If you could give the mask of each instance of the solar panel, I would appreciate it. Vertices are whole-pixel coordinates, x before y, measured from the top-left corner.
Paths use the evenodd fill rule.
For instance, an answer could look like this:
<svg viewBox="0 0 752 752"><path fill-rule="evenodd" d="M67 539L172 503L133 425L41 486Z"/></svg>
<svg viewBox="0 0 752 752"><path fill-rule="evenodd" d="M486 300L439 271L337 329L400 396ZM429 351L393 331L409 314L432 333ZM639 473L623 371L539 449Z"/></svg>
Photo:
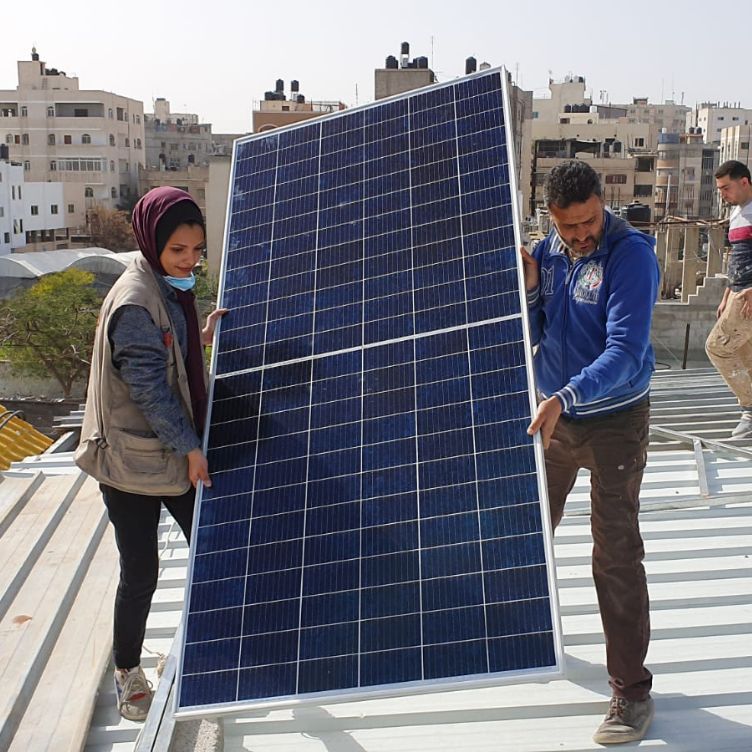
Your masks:
<svg viewBox="0 0 752 752"><path fill-rule="evenodd" d="M526 435L533 402L527 322L518 264L514 178L510 155L504 74L493 70L236 142L220 296L227 313L215 349L207 453L213 485L200 493L192 544L176 704L176 715L205 714L295 702L425 690L450 683L488 683L557 673L562 659L539 442Z"/></svg>

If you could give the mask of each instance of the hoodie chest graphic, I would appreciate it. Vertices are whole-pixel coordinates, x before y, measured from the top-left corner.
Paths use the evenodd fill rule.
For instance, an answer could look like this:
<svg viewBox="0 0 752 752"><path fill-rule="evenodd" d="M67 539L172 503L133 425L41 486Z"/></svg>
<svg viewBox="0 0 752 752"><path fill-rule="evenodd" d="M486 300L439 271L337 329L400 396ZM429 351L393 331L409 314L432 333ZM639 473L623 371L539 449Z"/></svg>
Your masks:
<svg viewBox="0 0 752 752"><path fill-rule="evenodd" d="M603 267L600 261L591 260L580 270L576 280L572 296L574 301L585 303L594 304L598 302L603 280Z"/></svg>

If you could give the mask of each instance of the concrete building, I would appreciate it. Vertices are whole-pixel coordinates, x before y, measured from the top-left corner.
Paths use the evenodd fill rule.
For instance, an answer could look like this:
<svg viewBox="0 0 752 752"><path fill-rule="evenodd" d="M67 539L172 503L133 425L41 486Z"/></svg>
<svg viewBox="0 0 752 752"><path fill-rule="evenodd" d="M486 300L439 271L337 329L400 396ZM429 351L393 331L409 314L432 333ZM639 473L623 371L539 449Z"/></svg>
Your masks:
<svg viewBox="0 0 752 752"><path fill-rule="evenodd" d="M532 119L547 123L586 123L595 113L602 119L614 119L627 116L626 106L606 104L594 104L591 96L586 96L586 82L585 77L577 75L568 75L563 81L559 82L549 79L549 97L534 98L533 105ZM601 93L606 96L606 91Z"/></svg>
<svg viewBox="0 0 752 752"><path fill-rule="evenodd" d="M693 110L687 113L686 120L686 131L690 133L690 128L700 128L705 143L721 144L721 133L724 128L740 125L752 125L752 109L742 108L739 103L733 105L727 102L722 104L706 102L699 105Z"/></svg>
<svg viewBox="0 0 752 752"><path fill-rule="evenodd" d="M374 77L374 98L377 100L414 90L431 84L436 81L435 74L428 66L428 58L423 56L410 60L409 43L403 41L399 59L391 54L386 59L384 68L375 70Z"/></svg>
<svg viewBox="0 0 752 752"><path fill-rule="evenodd" d="M145 167L149 170L184 170L193 165L201 165L206 166L213 151L211 124L201 123L197 114L170 113L170 102L163 98L157 98L154 102L154 112L144 114L145 150Z"/></svg>
<svg viewBox="0 0 752 752"><path fill-rule="evenodd" d="M64 184L60 182L26 181L24 166L0 158L0 253L52 250L69 247L85 224L83 204L83 186L74 184Z"/></svg>
<svg viewBox="0 0 752 752"><path fill-rule="evenodd" d="M568 159L586 158L602 176L607 201L616 209L635 200L653 207L654 168L655 152L651 145L657 138L656 126L645 123L628 123L626 118L601 119L599 112L572 113L561 122L553 122L537 119L532 120L532 147L530 181L521 185L525 210L531 217L542 204L542 187L549 172L557 164ZM586 116L585 122L580 122L580 115Z"/></svg>
<svg viewBox="0 0 752 752"><path fill-rule="evenodd" d="M289 99L285 92L283 80L277 79L274 91L267 91L263 100L255 104L252 114L252 131L256 133L310 119L325 114L345 109L346 105L342 102L326 101L309 101L300 91L298 80L292 80L290 84Z"/></svg>
<svg viewBox="0 0 752 752"><path fill-rule="evenodd" d="M185 190L191 196L204 214L206 207L206 197L209 174L209 161L201 165L188 164L183 170L141 169L139 173L138 189L140 197L153 188L164 186L170 186Z"/></svg>
<svg viewBox="0 0 752 752"><path fill-rule="evenodd" d="M635 97L630 105L625 105L628 122L633 123L646 123L657 126L658 132L665 128L669 132L683 132L686 126L686 119L691 110L688 106L677 104L672 100L666 100L661 104L650 104L647 98Z"/></svg>
<svg viewBox="0 0 752 752"><path fill-rule="evenodd" d="M750 144L752 140L752 125L738 125L722 129L721 134L719 163L722 163L729 160L736 160L744 163L749 167L752 163L750 149Z"/></svg>
<svg viewBox="0 0 752 752"><path fill-rule="evenodd" d="M207 263L211 273L218 274L220 270L220 265L223 248L232 162L231 154L214 156L208 166L208 180L206 198L206 221Z"/></svg>
<svg viewBox="0 0 752 752"><path fill-rule="evenodd" d="M687 133L660 133L657 149L655 206L657 219L674 216L690 219L708 219L716 216L718 203L714 179L714 173L719 163L719 147L703 141L703 134L693 128Z"/></svg>
<svg viewBox="0 0 752 752"><path fill-rule="evenodd" d="M48 68L33 49L31 61L18 61L18 84L16 89L0 90L0 141L9 146L11 159L23 165L26 179L30 181L76 183L83 186L87 208L97 203L113 208L132 199L137 191L139 165L144 163L144 142L143 105L139 101L106 91L80 89L78 77L70 77L56 68Z"/></svg>
<svg viewBox="0 0 752 752"><path fill-rule="evenodd" d="M241 134L220 134L212 133L212 156L231 156L233 151L233 145L235 140L249 134L245 133Z"/></svg>

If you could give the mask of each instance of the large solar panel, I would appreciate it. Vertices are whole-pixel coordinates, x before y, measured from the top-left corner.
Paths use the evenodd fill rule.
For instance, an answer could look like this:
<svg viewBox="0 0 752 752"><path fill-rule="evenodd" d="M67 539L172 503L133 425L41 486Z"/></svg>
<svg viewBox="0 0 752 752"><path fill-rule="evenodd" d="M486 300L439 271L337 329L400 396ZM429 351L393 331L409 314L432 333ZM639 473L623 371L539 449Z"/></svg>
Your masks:
<svg viewBox="0 0 752 752"><path fill-rule="evenodd" d="M559 672L561 651L539 443L525 434L533 403L527 322L518 263L514 178L505 113L505 76L497 69L367 106L240 140L235 146L220 298L228 309L215 349L207 454L214 486L201 492L193 538L177 695L177 715L212 713L294 702L423 690L448 683L487 683Z"/></svg>

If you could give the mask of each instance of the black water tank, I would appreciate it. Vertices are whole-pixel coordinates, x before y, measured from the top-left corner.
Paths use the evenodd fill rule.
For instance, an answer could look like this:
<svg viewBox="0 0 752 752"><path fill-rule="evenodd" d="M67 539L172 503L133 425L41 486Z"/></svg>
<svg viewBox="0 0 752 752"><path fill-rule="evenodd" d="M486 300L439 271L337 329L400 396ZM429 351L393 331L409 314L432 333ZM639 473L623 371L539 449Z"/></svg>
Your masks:
<svg viewBox="0 0 752 752"><path fill-rule="evenodd" d="M423 56L416 58L416 63L418 68L423 69L427 69L428 67L428 58L424 56Z"/></svg>
<svg viewBox="0 0 752 752"><path fill-rule="evenodd" d="M290 90L291 94L299 92L299 81L297 80L292 80L290 83Z"/></svg>
<svg viewBox="0 0 752 752"><path fill-rule="evenodd" d="M566 113L571 113L572 111L572 106L568 104L566 106L565 104L564 111Z"/></svg>
<svg viewBox="0 0 752 752"><path fill-rule="evenodd" d="M284 90L284 82L281 78L276 81L275 90L277 92L283 92Z"/></svg>
<svg viewBox="0 0 752 752"><path fill-rule="evenodd" d="M407 42L402 42L401 47L401 55L409 55L409 43Z"/></svg>
<svg viewBox="0 0 752 752"><path fill-rule="evenodd" d="M296 98L296 102L299 104L304 104L305 102L305 96L301 94L298 94Z"/></svg>
<svg viewBox="0 0 752 752"><path fill-rule="evenodd" d="M476 72L477 68L477 59L471 56L466 58L465 65L465 74L470 74Z"/></svg>
<svg viewBox="0 0 752 752"><path fill-rule="evenodd" d="M385 69L398 69L398 61L396 57L391 55L386 58Z"/></svg>
<svg viewBox="0 0 752 752"><path fill-rule="evenodd" d="M271 91L266 91L264 97L265 101L271 101L275 99L275 93Z"/></svg>
<svg viewBox="0 0 752 752"><path fill-rule="evenodd" d="M647 224L649 224L651 220L651 210L649 206L641 203L642 202L633 202L623 208L622 215L630 224L637 226Z"/></svg>

